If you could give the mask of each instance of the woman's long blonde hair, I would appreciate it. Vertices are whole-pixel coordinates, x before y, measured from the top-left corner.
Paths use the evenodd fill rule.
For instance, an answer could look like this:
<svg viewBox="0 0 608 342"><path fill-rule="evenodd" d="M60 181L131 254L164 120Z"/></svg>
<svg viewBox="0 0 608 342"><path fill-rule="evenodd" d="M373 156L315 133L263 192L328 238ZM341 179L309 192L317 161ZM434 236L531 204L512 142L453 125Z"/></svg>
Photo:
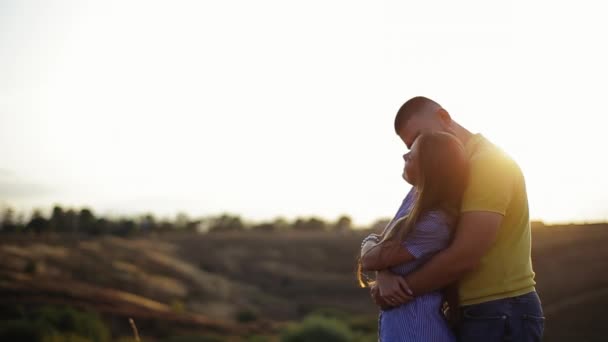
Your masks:
<svg viewBox="0 0 608 342"><path fill-rule="evenodd" d="M450 217L450 221L455 223L459 213L462 196L467 184L468 172L468 159L463 145L455 136L442 132L421 134L418 138L418 162L419 172L417 182L415 186L415 199L409 214L391 223L383 232L381 242L389 240L404 241L407 235L412 229L423 213L433 210L440 210ZM370 285L363 280L360 260L359 262L357 276L359 283L362 287Z"/></svg>

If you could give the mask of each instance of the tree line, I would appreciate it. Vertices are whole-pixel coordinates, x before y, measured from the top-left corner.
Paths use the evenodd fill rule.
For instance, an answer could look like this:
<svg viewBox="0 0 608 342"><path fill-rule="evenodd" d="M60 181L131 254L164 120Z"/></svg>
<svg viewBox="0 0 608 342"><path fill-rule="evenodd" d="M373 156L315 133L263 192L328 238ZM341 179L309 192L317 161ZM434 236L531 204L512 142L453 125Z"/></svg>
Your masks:
<svg viewBox="0 0 608 342"><path fill-rule="evenodd" d="M113 218L96 215L90 208L65 208L55 205L49 215L45 215L39 210L34 210L27 219L23 213L18 213L10 207L4 209L0 223L0 233L32 233L37 234L54 233L98 235L109 234L124 236L150 232L206 232L211 233L220 232L259 231L273 232L278 231L348 231L353 229L352 219L344 214L336 220L329 222L317 217L300 217L290 221L283 218L278 218L268 221L254 223L245 221L238 215L226 213L218 215L196 218L192 218L181 212L171 219L160 219L149 213L135 217L127 217ZM387 220L379 220L369 228L377 228L386 224Z"/></svg>

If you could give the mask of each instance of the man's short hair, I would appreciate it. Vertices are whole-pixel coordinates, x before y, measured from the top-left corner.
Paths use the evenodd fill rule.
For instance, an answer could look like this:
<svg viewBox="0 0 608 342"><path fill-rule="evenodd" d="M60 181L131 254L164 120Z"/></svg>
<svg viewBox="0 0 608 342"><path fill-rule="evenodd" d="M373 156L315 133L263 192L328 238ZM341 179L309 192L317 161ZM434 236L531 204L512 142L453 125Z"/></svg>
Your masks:
<svg viewBox="0 0 608 342"><path fill-rule="evenodd" d="M442 108L439 104L432 100L428 98L422 96L418 96L410 99L403 104L397 113L394 124L395 130L398 134L398 130L405 125L407 121L415 115L429 111L427 109Z"/></svg>

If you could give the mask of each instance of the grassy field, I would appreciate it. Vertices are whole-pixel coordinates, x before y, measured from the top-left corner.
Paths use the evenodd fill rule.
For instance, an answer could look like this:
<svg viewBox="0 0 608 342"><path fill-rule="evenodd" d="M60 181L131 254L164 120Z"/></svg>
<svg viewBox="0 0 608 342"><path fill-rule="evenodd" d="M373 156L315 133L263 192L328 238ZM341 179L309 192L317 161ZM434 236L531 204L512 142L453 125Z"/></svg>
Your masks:
<svg viewBox="0 0 608 342"><path fill-rule="evenodd" d="M145 341L161 340L177 334L210 334L222 340L275 340L289 322L298 321L316 313L324 313L343 321L359 333L358 340L374 340L376 309L368 298L367 290L358 288L355 278L355 259L364 231L349 231L339 233L263 232L157 235L127 239L114 237L89 238L74 236L3 236L0 242L0 304L7 306L21 306L27 309L43 305L66 305L84 310L92 310L100 314L114 338L130 335L131 329L126 319L133 316ZM546 341L606 341L608 331L608 225L537 227L533 228L533 257L539 292L547 315Z"/></svg>

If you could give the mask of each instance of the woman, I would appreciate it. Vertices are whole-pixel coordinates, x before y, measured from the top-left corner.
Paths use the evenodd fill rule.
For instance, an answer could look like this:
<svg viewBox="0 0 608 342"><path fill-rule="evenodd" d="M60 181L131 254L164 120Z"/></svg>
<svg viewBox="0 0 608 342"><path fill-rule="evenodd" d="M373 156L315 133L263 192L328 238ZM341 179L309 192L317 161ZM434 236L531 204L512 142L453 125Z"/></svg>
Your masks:
<svg viewBox="0 0 608 342"><path fill-rule="evenodd" d="M403 178L413 186L393 221L386 227L381 235L371 234L363 240L361 253L359 279L362 285L367 285L361 279L362 271L377 271L389 269L393 273L405 275L413 271L437 252L447 247L450 241L457 219L468 173L466 156L463 145L452 135L445 133L430 133L419 136L413 144L410 152L404 156L405 163ZM415 298L406 304L381 310L379 318L379 340L387 342L400 341L456 341L441 310L445 298L439 290ZM455 304L453 298L448 298L453 309Z"/></svg>

